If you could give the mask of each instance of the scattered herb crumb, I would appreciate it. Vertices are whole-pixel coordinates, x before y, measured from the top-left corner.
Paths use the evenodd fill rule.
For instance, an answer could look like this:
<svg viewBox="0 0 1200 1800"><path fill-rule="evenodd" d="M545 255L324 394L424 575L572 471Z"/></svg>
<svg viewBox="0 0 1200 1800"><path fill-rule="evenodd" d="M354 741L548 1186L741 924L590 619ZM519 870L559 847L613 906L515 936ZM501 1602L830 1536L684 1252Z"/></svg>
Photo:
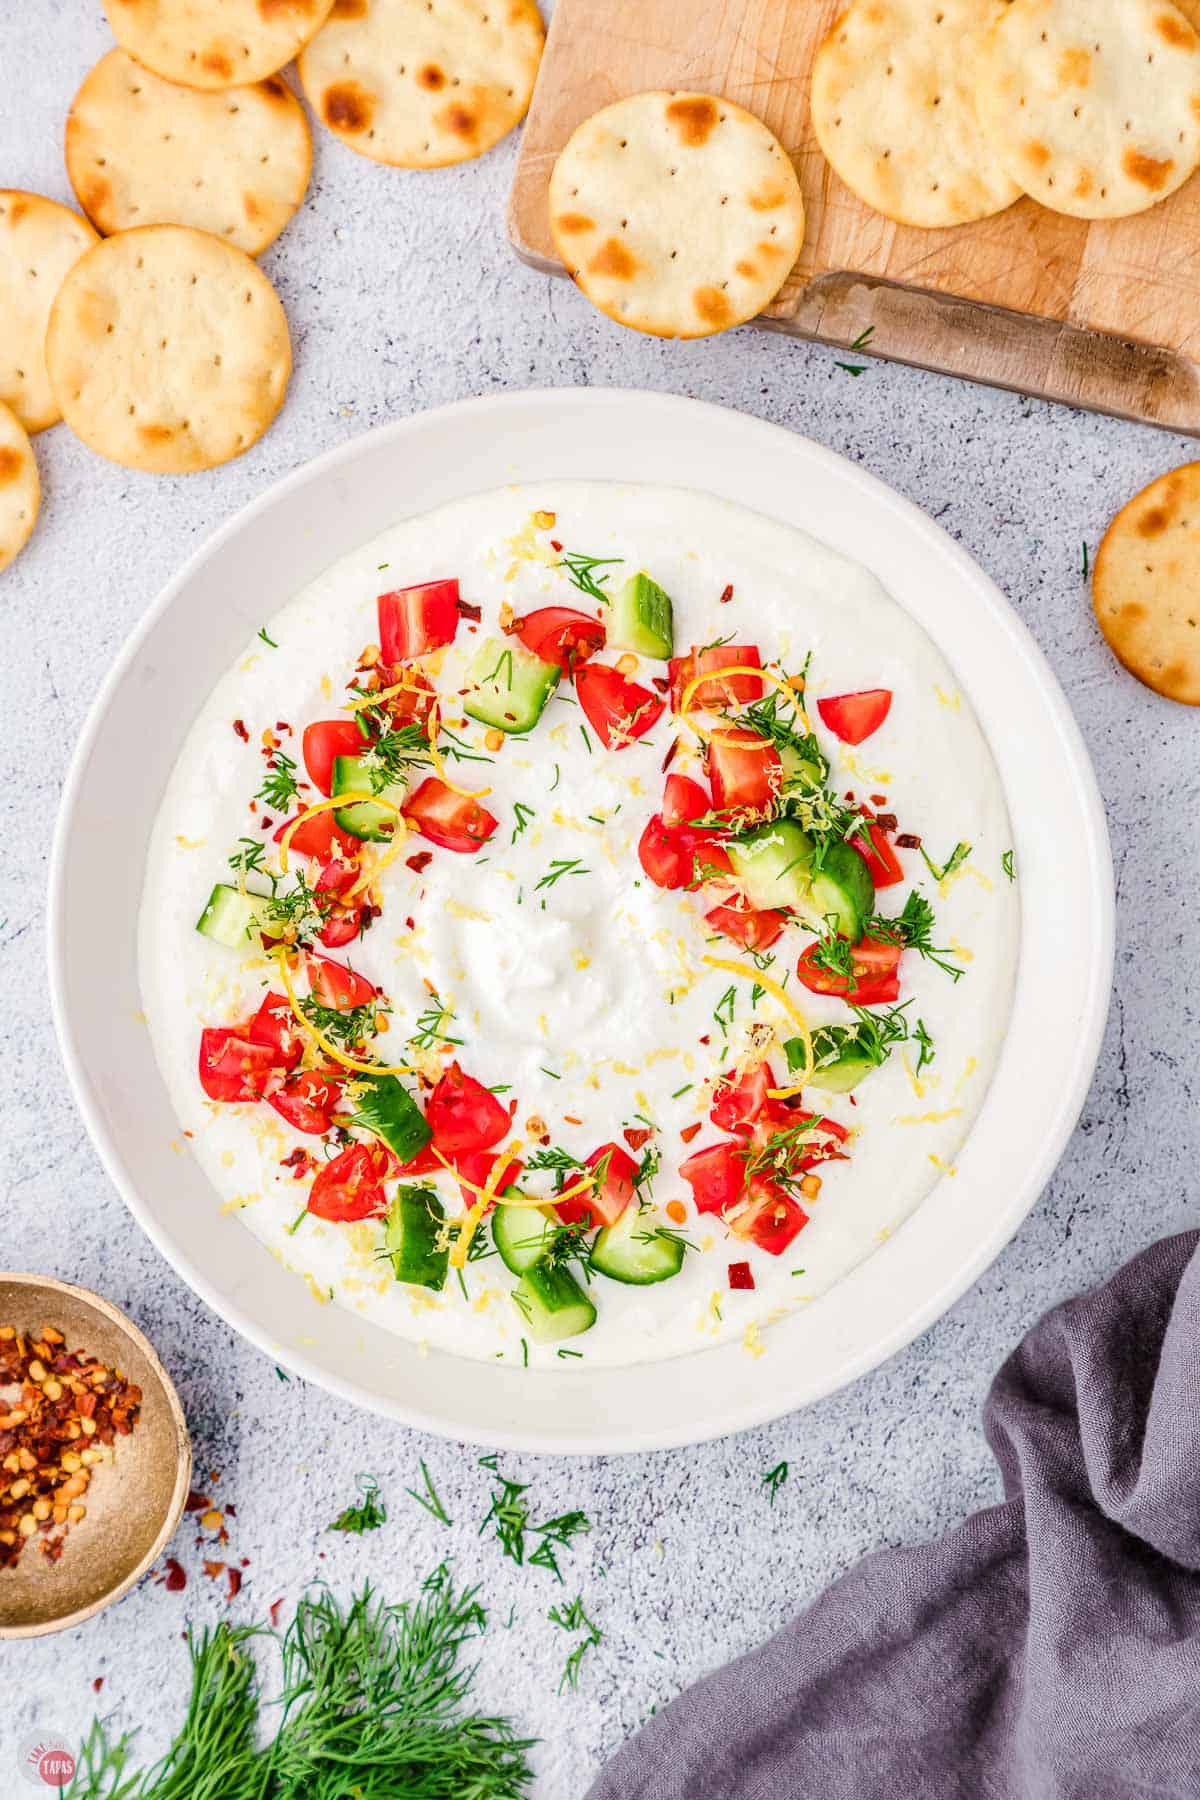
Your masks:
<svg viewBox="0 0 1200 1800"><path fill-rule="evenodd" d="M580 1595L567 1604L552 1606L547 1615L550 1622L567 1632L579 1632L583 1634L566 1659L558 1690L560 1694L566 1689L577 1690L581 1663L588 1650L601 1644L602 1634L586 1613Z"/></svg>
<svg viewBox="0 0 1200 1800"><path fill-rule="evenodd" d="M788 1480L789 1466L787 1461L783 1460L762 1475L760 1479L768 1494L769 1503L773 1508L778 1490Z"/></svg>
<svg viewBox="0 0 1200 1800"><path fill-rule="evenodd" d="M1002 871L1010 882L1015 882L1014 850L1008 849L1003 854L1001 860Z"/></svg>
<svg viewBox="0 0 1200 1800"><path fill-rule="evenodd" d="M368 1474L359 1476L359 1502L346 1507L327 1529L348 1534L358 1535L380 1528L387 1520L387 1510L381 1499L378 1482L373 1475Z"/></svg>
<svg viewBox="0 0 1200 1800"><path fill-rule="evenodd" d="M405 1489L406 1493L439 1522L447 1526L452 1525L452 1521L447 1513L425 1463L423 1459L418 1462L425 1493L423 1494L412 1488Z"/></svg>
<svg viewBox="0 0 1200 1800"><path fill-rule="evenodd" d="M1082 544L1082 579L1086 582L1089 576L1089 550L1086 540Z"/></svg>
<svg viewBox="0 0 1200 1800"><path fill-rule="evenodd" d="M279 647L277 642L270 637L265 626L259 629L257 635L268 647L275 648Z"/></svg>

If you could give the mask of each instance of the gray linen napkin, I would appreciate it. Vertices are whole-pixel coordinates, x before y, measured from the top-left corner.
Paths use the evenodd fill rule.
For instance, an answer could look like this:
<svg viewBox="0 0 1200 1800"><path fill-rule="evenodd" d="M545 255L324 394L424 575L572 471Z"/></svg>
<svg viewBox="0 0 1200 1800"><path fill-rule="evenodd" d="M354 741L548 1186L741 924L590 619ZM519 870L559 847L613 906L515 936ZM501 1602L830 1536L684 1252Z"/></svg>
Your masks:
<svg viewBox="0 0 1200 1800"><path fill-rule="evenodd" d="M765 1646L699 1682L638 1733L603 1771L587 1800L1066 1800L1200 1800L1200 1233L1190 1232L1151 1246L1096 1291L1055 1308L1035 1326L996 1376L984 1407L984 1429L1001 1470L1005 1499L933 1544L869 1556Z"/></svg>

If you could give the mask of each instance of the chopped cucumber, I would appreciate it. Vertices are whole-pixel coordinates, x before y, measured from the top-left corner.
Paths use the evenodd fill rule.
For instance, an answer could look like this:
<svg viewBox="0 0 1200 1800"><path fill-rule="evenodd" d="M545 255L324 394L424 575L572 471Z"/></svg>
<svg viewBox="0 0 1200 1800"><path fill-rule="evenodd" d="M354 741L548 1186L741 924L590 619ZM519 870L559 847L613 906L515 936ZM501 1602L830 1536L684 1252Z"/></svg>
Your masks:
<svg viewBox="0 0 1200 1800"><path fill-rule="evenodd" d="M398 1189L390 1205L385 1224L384 1241L397 1280L435 1290L444 1288L448 1267L448 1246L443 1243L445 1219L444 1207L430 1188L411 1186Z"/></svg>
<svg viewBox="0 0 1200 1800"><path fill-rule="evenodd" d="M543 1257L536 1261L525 1271L513 1292L513 1299L532 1338L539 1344L553 1343L585 1332L595 1323L596 1309L574 1277L562 1265L553 1264Z"/></svg>
<svg viewBox="0 0 1200 1800"><path fill-rule="evenodd" d="M560 665L535 657L515 640L486 639L469 667L463 702L465 712L480 723L507 733L524 733L535 726L561 675Z"/></svg>
<svg viewBox="0 0 1200 1800"><path fill-rule="evenodd" d="M860 942L865 921L873 910L875 893L873 881L862 856L849 843L838 841L828 845L820 869L812 873L810 905L821 919L833 921L837 932L854 943Z"/></svg>
<svg viewBox="0 0 1200 1800"><path fill-rule="evenodd" d="M777 744L782 770L783 793L787 793L790 788L820 788L828 777L828 766L803 755L794 743Z"/></svg>
<svg viewBox="0 0 1200 1800"><path fill-rule="evenodd" d="M643 571L631 576L612 598L606 620L609 647L630 650L644 656L665 660L673 655L673 612L671 599L664 590Z"/></svg>
<svg viewBox="0 0 1200 1800"><path fill-rule="evenodd" d="M813 854L813 840L791 820L780 820L728 841L727 850L735 873L751 905L756 909L789 908L807 912L811 904L810 883Z"/></svg>
<svg viewBox="0 0 1200 1800"><path fill-rule="evenodd" d="M556 1221L545 1212L528 1207L497 1205L491 1219L491 1230L496 1249L505 1264L513 1274L522 1275L543 1255L557 1228ZM505 1193L519 1193L517 1188L506 1188Z"/></svg>
<svg viewBox="0 0 1200 1800"><path fill-rule="evenodd" d="M860 1039L858 1026L821 1026L811 1033L815 1064L814 1071L805 1079L805 1086L831 1093L848 1093L882 1063L882 1055L873 1054ZM803 1067L807 1060L804 1043L799 1037L785 1041L784 1048L790 1069Z"/></svg>
<svg viewBox="0 0 1200 1800"><path fill-rule="evenodd" d="M230 948L260 944L258 910L267 896L244 892L228 884L216 884L195 927L201 934Z"/></svg>
<svg viewBox="0 0 1200 1800"><path fill-rule="evenodd" d="M595 1269L612 1279L626 1284L647 1285L668 1279L678 1274L682 1266L686 1248L685 1243L666 1228L657 1213L643 1210L631 1203L615 1222L600 1231L593 1246L590 1260Z"/></svg>
<svg viewBox="0 0 1200 1800"><path fill-rule="evenodd" d="M410 1161L431 1141L432 1131L420 1109L395 1075L357 1076L348 1088L358 1106L350 1122L375 1135L405 1163Z"/></svg>
<svg viewBox="0 0 1200 1800"><path fill-rule="evenodd" d="M382 799L397 807L403 804L407 788L401 783L393 783L377 790L371 779L372 765L364 756L338 756L334 758L331 791L333 796L358 792L378 792ZM362 840L379 841L393 837L398 821L392 807L364 801L334 810L336 823L342 830Z"/></svg>

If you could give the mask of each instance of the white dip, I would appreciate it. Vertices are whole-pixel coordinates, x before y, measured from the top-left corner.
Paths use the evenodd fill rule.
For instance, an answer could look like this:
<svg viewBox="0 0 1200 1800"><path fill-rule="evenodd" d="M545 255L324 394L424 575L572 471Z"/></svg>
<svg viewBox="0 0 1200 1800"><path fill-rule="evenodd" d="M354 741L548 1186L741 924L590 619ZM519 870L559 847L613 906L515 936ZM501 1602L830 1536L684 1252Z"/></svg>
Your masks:
<svg viewBox="0 0 1200 1800"><path fill-rule="evenodd" d="M810 697L888 686L895 696L885 724L854 752L813 721L832 764L831 787L865 802L875 793L940 864L960 840L973 846L967 862L940 884L915 852L902 852L909 883L880 891L879 910L896 913L914 884L935 904L937 944L951 947L966 968L959 983L911 951L903 956L902 993L934 1039L936 1058L916 1079L914 1046L903 1046L849 1096L813 1097L817 1108L855 1130L849 1161L826 1164L809 1224L780 1258L745 1246L717 1218L695 1216L677 1164L721 1135L708 1122L708 1082L733 1063L751 1018L792 1028L779 1007L739 980L734 1027L725 1040L713 1014L732 977L702 966L704 952L747 961L735 943L707 944L696 897L651 886L637 864L637 838L663 796L662 761L673 735L684 741L672 770L698 774L695 739L667 712L646 739L616 753L587 748L566 679L529 738L508 740L492 764L450 763L452 778L493 789L485 803L501 824L479 857L437 850L420 878L399 857L383 876L383 915L362 940L331 954L357 967L391 997L393 1017L375 1053L397 1062L433 987L452 1011L462 1067L484 1084L509 1084L518 1101L513 1133L539 1114L555 1142L584 1157L640 1114L656 1123L663 1160L653 1199L688 1202L686 1233L698 1247L675 1280L642 1289L595 1278L596 1326L568 1346L583 1356L559 1368L659 1359L735 1337L757 1352L759 1326L828 1288L893 1232L952 1167L989 1082L1009 1016L1019 909L1001 860L1012 842L1002 790L987 744L938 649L867 572L799 532L698 492L552 481L492 491L396 525L332 567L264 624L277 649L256 640L216 687L193 726L168 786L151 844L140 923L140 983L156 1051L189 1143L220 1199L315 1291L403 1336L477 1357L523 1358L523 1320L507 1296L514 1282L496 1256L469 1265L465 1301L452 1274L441 1295L397 1284L379 1257L380 1227L296 1221L308 1188L280 1163L297 1145L321 1152L264 1105L213 1105L196 1077L200 1029L244 1019L278 978L262 956L243 956L197 934L195 923L237 840L257 828L247 804L262 780L261 731L283 719L294 729L283 745L299 762L302 726L338 714L361 647L378 640L377 593L452 574L484 617L474 632L464 622L436 677L447 694L506 601L519 615L549 603L598 610L571 585L549 545L625 560L612 579L645 567L673 598L676 652L729 635L795 672L811 650ZM792 977L788 988L811 1023L847 1020L844 1002L807 993ZM794 926L775 945L774 979L793 968L810 935ZM536 889L554 859L577 859L588 872ZM750 1261L756 1289L729 1292L728 1263ZM451 1213L462 1203L450 1176L436 1183ZM514 802L533 815L513 840ZM634 680L665 674L664 665L642 662ZM533 529L537 510L555 514L553 531ZM701 1119L704 1128L685 1144L680 1131ZM530 1344L531 1361L556 1357Z"/></svg>

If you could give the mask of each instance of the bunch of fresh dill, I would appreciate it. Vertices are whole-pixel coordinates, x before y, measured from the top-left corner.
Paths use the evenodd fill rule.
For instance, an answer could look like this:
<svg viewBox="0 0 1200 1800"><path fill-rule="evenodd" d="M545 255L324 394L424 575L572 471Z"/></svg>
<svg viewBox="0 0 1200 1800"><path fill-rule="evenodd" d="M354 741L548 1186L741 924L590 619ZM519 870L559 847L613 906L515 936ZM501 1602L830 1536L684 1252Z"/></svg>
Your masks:
<svg viewBox="0 0 1200 1800"><path fill-rule="evenodd" d="M487 1618L473 1588L456 1590L444 1563L424 1583L418 1600L388 1606L367 1585L344 1609L326 1589L314 1588L303 1598L281 1643L264 1627L219 1626L187 1637L192 1666L191 1696L182 1728L164 1758L147 1770L132 1768L132 1738L111 1738L103 1721L94 1721L64 1800L522 1800L532 1779L526 1756L534 1740L516 1738L509 1720L472 1713L467 1704L475 1668L461 1665L463 1649L483 1632ZM267 1745L255 1741L263 1707L252 1645L259 1638L278 1643L283 1667L277 1730Z"/></svg>

